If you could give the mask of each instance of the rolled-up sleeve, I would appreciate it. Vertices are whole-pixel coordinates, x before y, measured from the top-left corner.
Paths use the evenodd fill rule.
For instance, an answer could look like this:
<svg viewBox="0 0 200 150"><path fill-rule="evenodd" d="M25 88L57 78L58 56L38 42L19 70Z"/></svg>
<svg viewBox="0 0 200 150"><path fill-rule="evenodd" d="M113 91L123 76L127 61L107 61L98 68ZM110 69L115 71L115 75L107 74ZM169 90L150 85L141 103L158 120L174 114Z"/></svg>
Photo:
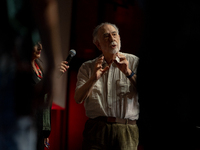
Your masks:
<svg viewBox="0 0 200 150"><path fill-rule="evenodd" d="M88 63L86 62L87 63L83 63L81 67L79 69L77 77L76 90L86 83L87 81L90 77L91 68L90 67Z"/></svg>

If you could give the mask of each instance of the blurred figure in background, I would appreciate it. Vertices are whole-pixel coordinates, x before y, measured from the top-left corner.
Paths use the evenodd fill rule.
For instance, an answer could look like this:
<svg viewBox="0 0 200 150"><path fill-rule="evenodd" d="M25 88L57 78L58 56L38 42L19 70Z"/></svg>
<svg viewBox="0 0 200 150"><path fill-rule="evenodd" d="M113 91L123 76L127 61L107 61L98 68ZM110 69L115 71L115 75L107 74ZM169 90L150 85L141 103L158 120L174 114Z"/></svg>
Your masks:
<svg viewBox="0 0 200 150"><path fill-rule="evenodd" d="M40 150L44 149L44 146L49 147L49 140L48 138L50 134L51 130L51 110L52 102L48 103L48 96L49 94L47 90L46 92L42 93L41 93L38 95L34 95L36 102L33 102L33 114L34 122L36 123L37 133L37 149ZM36 87L35 89L37 89L41 80L47 75L44 75L43 66L42 68L40 57L41 57L41 53L43 49L41 42L38 42L33 48L32 57L31 61L33 72L32 77L32 81L33 82L29 83ZM63 73L66 72L69 67L69 66L65 65L69 62L63 61L60 64L59 68L60 70L59 71Z"/></svg>
<svg viewBox="0 0 200 150"><path fill-rule="evenodd" d="M43 150L45 145L47 148L49 144L49 140L48 138L50 134L51 130L51 103L47 103L48 93L48 91L45 92L40 94L36 96L35 94L35 99L38 101L35 103L33 102L35 106L33 108L33 116L35 124L37 131L37 149L40 150L40 149ZM40 59L42 49L42 45L39 41L34 47L33 49L31 62L33 70L32 79L32 83L29 84L31 84L36 87L37 87L39 83L42 79L44 76L44 72L42 67L40 63L41 60Z"/></svg>
<svg viewBox="0 0 200 150"><path fill-rule="evenodd" d="M37 150L36 144L37 138L36 129L34 125L35 123L33 119L33 110L36 105L34 104L41 102L34 99L39 95L45 93L47 90L52 96L52 87L54 84L52 79L56 76L56 70L58 69L54 67L62 61L61 52L58 18L57 1L55 0L35 0L31 1L25 0L9 0L5 1L2 1L0 7L1 13L3 20L0 37L0 104L0 119L2 120L0 124L0 149L4 149ZM32 65L30 61L32 58L32 50L35 43L41 39L44 49L44 53L47 63L46 69L44 70L44 74L47 74L37 87L31 85L33 72L32 69ZM47 101L47 105L51 105L51 102Z"/></svg>

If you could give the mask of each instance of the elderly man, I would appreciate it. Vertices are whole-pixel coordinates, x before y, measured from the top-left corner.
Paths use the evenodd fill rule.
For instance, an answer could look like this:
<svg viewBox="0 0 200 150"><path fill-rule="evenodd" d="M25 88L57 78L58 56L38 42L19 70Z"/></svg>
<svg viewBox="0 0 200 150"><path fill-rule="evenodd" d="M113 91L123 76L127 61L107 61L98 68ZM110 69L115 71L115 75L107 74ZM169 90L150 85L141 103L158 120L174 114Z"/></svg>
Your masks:
<svg viewBox="0 0 200 150"><path fill-rule="evenodd" d="M95 59L83 63L79 70L77 78L78 79L76 87L75 95L74 97L77 103L84 103L86 114L89 118L85 125L85 128L83 133L84 139L82 148L86 150L95 149L103 150L101 149L130 150L137 150L139 133L136 121L138 119L139 107L136 86L136 72L139 58L134 55L120 52L121 44L118 28L113 24L105 22L96 27L93 33L93 42L102 53L102 55Z"/></svg>

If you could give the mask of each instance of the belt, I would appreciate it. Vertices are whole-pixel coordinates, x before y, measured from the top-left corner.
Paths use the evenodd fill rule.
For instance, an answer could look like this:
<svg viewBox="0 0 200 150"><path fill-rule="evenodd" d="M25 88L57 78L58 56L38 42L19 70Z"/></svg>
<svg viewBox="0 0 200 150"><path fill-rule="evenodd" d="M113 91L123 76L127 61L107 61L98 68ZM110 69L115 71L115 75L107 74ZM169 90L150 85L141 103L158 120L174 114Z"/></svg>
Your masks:
<svg viewBox="0 0 200 150"><path fill-rule="evenodd" d="M124 124L128 124L132 125L136 124L136 120L124 119L113 117L109 117L99 116L101 117L97 117L91 120L96 120L103 121L107 123L113 123Z"/></svg>

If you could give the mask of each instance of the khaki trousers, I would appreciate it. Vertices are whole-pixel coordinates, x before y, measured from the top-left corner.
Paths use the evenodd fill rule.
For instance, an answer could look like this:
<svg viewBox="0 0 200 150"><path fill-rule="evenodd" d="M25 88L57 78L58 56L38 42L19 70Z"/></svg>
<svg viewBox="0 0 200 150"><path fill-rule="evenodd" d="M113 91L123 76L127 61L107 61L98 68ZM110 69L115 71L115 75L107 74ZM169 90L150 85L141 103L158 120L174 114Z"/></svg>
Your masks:
<svg viewBox="0 0 200 150"><path fill-rule="evenodd" d="M137 150L137 148L139 141L139 133L137 125L124 124L108 123L102 121L90 119L85 123L85 128L83 134L83 139L84 137L82 148L84 150Z"/></svg>

